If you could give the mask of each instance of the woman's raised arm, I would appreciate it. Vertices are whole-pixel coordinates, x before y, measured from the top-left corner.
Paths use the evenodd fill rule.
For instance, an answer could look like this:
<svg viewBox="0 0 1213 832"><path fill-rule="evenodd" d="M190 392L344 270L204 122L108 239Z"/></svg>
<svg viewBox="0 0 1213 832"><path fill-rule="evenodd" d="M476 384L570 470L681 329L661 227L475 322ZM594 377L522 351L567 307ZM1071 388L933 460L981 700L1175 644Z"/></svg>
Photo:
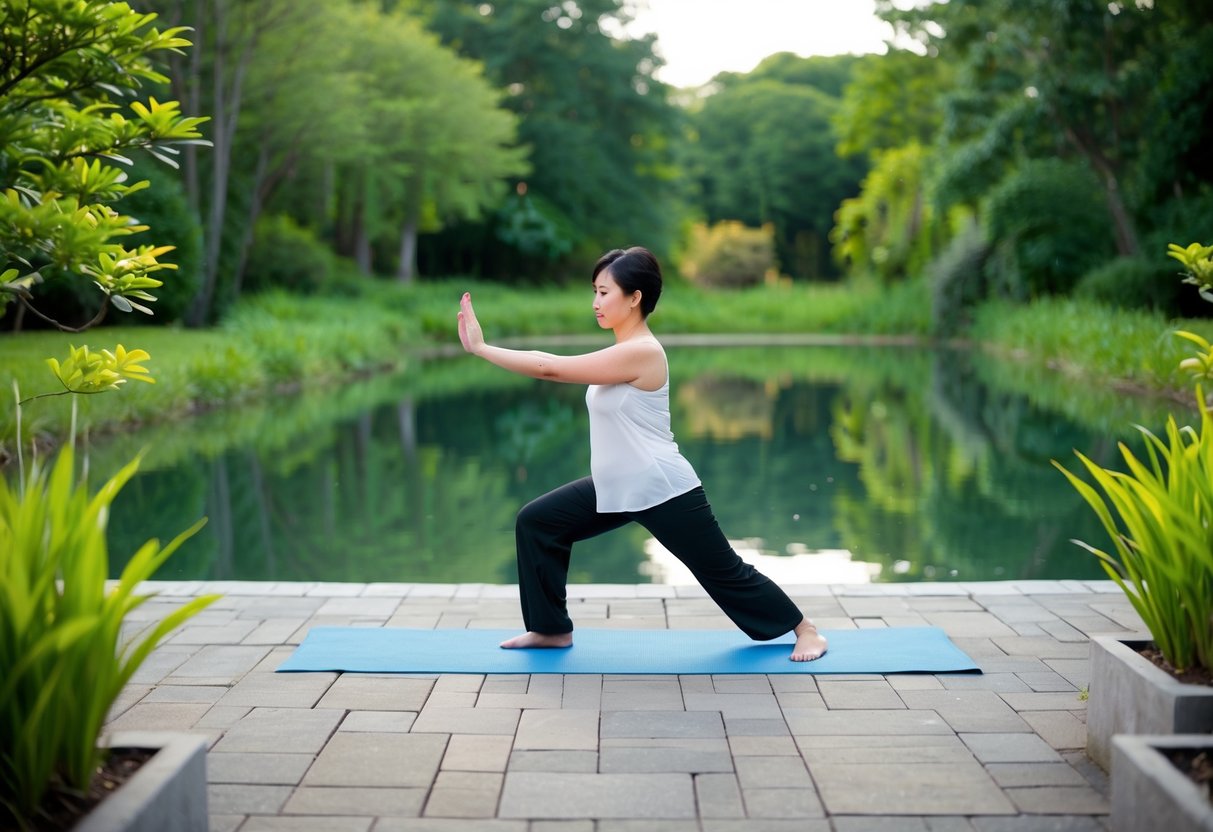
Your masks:
<svg viewBox="0 0 1213 832"><path fill-rule="evenodd" d="M516 350L486 344L469 296L466 292L462 299L458 320L460 340L466 351L508 371L530 377L559 382L581 384L613 384L634 382L659 370L664 378L664 355L655 340L632 341L616 344L591 353L563 356L538 351Z"/></svg>

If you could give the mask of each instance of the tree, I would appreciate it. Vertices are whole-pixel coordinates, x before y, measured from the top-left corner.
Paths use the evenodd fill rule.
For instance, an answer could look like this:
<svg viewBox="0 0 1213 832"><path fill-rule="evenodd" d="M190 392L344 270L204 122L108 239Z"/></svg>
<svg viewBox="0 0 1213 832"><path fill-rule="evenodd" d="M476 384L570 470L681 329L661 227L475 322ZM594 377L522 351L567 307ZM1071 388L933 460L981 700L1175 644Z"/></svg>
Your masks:
<svg viewBox="0 0 1213 832"><path fill-rule="evenodd" d="M471 0L417 0L427 26L462 54L483 62L490 81L506 91L505 105L519 115L519 140L530 147L532 170L520 199L507 203L509 212L531 214L515 218L553 239L540 256L522 258L522 267L551 266L548 257L575 252L582 257L606 247L642 242L659 252L671 249L677 227L676 176L669 137L676 132L678 113L668 100L668 88L652 75L662 62L653 52L654 36L630 39L615 35L629 19L623 0L475 2ZM513 247L521 235L502 227L511 216L492 219L482 239L496 263L505 265L518 250ZM450 245L462 245L457 236Z"/></svg>
<svg viewBox="0 0 1213 832"><path fill-rule="evenodd" d="M872 167L862 182L859 195L843 201L836 214L837 224L831 233L835 261L857 272L876 274L886 281L915 275L946 240L949 232L930 194L934 160L931 150L943 122L939 91L950 88L950 66L943 61L904 51L891 51L885 55L864 56L856 66L833 118L840 156L866 156Z"/></svg>
<svg viewBox="0 0 1213 832"><path fill-rule="evenodd" d="M754 69L747 73L721 72L710 82L714 86L725 87L739 83L769 80L795 85L812 87L832 97L841 97L854 72L857 65L867 60L867 56L848 55L803 57L791 52L777 52L763 59Z"/></svg>
<svg viewBox="0 0 1213 832"><path fill-rule="evenodd" d="M1150 119L1160 115L1150 109L1160 75L1166 76L1178 46L1210 28L1210 3L1168 4L1143 1L1102 3L1091 0L981 0L965 3L934 3L921 10L898 11L891 0L879 0L878 11L929 50L957 66L960 94L952 99L944 137L969 163L980 160L980 151L1011 146L1030 156L1071 155L1084 161L1100 179L1119 254L1132 255L1139 251L1139 219L1133 212L1127 188L1150 133ZM1197 62L1207 68L1210 59L1201 56Z"/></svg>
<svg viewBox="0 0 1213 832"><path fill-rule="evenodd" d="M211 320L221 270L238 250L226 232L230 221L228 210L232 195L232 169L237 143L236 135L243 109L250 66L266 36L300 18L308 19L315 4L278 0L147 0L167 18L192 28L199 47L169 63L173 93L196 108L204 108L214 115L208 133L214 148L205 161L188 154L185 160L185 184L191 203L203 219L204 235L203 267L198 291L188 315L188 322L198 326Z"/></svg>
<svg viewBox="0 0 1213 832"><path fill-rule="evenodd" d="M0 236L0 291L6 308L14 300L20 305L16 325L25 311L65 331L79 332L102 321L109 307L151 315L149 290L162 285L152 274L174 266L158 259L170 249L149 243L127 248L120 239L147 230L111 206L148 183L131 183L119 165L130 164L126 154L143 150L172 165L178 146L202 143L197 128L205 119L183 116L176 101L139 100L145 84L166 80L153 66L153 56L189 45L177 27L161 31L151 25L156 15L135 13L126 3L67 3L48 0L13 0L0 9ZM48 278L93 282L106 300L88 321L69 324L39 311L35 304L39 283Z"/></svg>
<svg viewBox="0 0 1213 832"><path fill-rule="evenodd" d="M478 65L453 53L412 19L362 9L356 62L363 68L357 83L363 94L367 137L363 153L346 168L354 215L346 218L353 223L357 258L364 271L370 271L371 241L391 235L397 240L396 276L406 283L414 278L417 237L419 230L436 230L447 219L477 219L485 208L496 207L504 193L505 179L528 172L524 149L515 146L517 116L499 106L499 93L486 82ZM369 206L377 206L378 218L367 216Z"/></svg>
<svg viewBox="0 0 1213 832"><path fill-rule="evenodd" d="M689 118L694 138L694 174L700 187L700 198L709 222L736 219L755 227L771 222L775 227L777 259L783 271L803 280L831 277L827 241L838 202L856 193L865 163L863 159L840 160L835 152L836 138L831 124L838 100L812 87L770 80L742 81L734 79L704 100L701 109Z"/></svg>
<svg viewBox="0 0 1213 832"><path fill-rule="evenodd" d="M867 55L858 59L844 88L833 121L839 142L839 154L845 156L865 154L874 159L883 151L906 146L913 141L926 146L933 141L941 128L943 113L940 104L941 93L952 87L951 66L943 61L904 50L892 50L885 55Z"/></svg>

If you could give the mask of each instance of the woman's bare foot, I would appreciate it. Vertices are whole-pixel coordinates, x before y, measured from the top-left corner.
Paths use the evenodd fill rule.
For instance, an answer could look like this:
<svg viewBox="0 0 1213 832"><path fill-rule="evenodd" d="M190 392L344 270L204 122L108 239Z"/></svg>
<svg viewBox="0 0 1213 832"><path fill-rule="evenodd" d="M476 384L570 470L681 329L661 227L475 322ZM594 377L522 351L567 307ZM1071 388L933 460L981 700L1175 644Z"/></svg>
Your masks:
<svg viewBox="0 0 1213 832"><path fill-rule="evenodd" d="M790 657L791 661L811 661L819 658L827 652L827 639L819 633L814 625L806 618L794 629L797 639Z"/></svg>
<svg viewBox="0 0 1213 832"><path fill-rule="evenodd" d="M519 648L557 648L570 647L573 641L572 633L554 634L544 634L528 631L528 632L502 642L499 647L510 649Z"/></svg>

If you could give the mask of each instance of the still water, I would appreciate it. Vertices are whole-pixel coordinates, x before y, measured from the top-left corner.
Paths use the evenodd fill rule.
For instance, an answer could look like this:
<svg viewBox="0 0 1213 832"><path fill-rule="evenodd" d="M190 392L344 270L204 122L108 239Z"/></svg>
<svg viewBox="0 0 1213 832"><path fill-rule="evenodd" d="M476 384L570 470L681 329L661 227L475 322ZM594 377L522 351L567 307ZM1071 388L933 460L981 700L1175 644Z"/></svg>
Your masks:
<svg viewBox="0 0 1213 832"><path fill-rule="evenodd" d="M1096 562L1070 539L1104 543L1093 515L1050 462L1053 458L1076 470L1074 448L1109 466L1115 464L1117 439L1134 442L1131 422L1161 422L1149 403L1083 391L1074 381L963 353L886 347L680 347L670 348L675 436L702 478L722 527L745 557L782 583L884 581L1103 578ZM117 498L109 530L114 571L148 537L170 538L205 514L209 524L169 561L159 579L514 583L513 518L518 508L535 495L589 472L584 387L524 380L462 357L415 362L406 372L142 431L137 440L149 448L140 473ZM571 582L687 582L691 579L635 524L574 548ZM113 470L139 448L132 437L89 449L94 472Z"/></svg>

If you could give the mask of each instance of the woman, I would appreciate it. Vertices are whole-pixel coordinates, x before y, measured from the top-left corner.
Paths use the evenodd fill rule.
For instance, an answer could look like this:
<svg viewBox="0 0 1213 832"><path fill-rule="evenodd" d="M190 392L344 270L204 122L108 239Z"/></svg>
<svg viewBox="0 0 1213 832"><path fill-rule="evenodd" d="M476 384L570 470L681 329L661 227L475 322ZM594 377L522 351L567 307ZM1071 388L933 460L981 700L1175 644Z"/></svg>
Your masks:
<svg viewBox="0 0 1213 832"><path fill-rule="evenodd" d="M807 661L820 657L827 649L826 640L780 588L737 555L719 528L695 471L680 453L670 430L668 367L665 352L646 324L661 294L662 278L657 258L641 247L604 253L593 268L594 311L600 327L614 331L615 344L590 354L566 356L507 349L486 344L468 293L464 293L458 318L459 337L465 350L511 372L545 380L586 385L590 420L591 476L572 482L532 501L517 515L516 536L521 606L527 632L502 643L502 648L571 647L573 626L566 609L566 580L572 544L636 521L688 567L721 609L753 640L770 640L793 630L797 636L790 660Z"/></svg>

